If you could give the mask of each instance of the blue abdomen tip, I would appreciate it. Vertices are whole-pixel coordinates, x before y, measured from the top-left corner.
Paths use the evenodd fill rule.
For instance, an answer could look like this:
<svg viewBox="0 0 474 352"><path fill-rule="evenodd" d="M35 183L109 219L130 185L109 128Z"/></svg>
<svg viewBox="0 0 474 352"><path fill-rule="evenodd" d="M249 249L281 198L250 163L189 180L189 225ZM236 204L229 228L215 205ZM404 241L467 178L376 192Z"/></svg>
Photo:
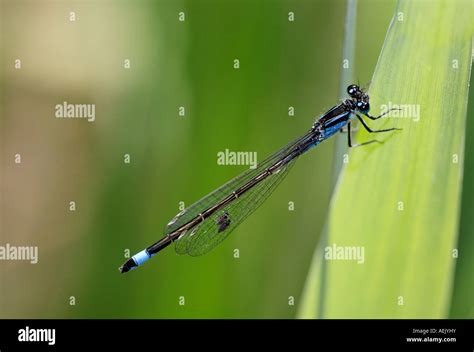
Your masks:
<svg viewBox="0 0 474 352"><path fill-rule="evenodd" d="M132 258L137 265L138 266L142 264L147 261L150 257L150 256L146 249L142 251L133 256Z"/></svg>

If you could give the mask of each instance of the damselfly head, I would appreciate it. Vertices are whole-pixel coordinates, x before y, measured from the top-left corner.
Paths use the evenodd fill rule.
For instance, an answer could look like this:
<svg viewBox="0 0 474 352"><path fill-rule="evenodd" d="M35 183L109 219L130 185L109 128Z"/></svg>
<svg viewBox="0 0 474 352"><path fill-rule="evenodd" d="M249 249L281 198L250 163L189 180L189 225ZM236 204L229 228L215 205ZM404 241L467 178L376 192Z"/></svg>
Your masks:
<svg viewBox="0 0 474 352"><path fill-rule="evenodd" d="M360 112L365 113L369 111L370 110L369 97L358 85L352 84L347 87L347 92L352 99L352 100L355 104L356 107Z"/></svg>

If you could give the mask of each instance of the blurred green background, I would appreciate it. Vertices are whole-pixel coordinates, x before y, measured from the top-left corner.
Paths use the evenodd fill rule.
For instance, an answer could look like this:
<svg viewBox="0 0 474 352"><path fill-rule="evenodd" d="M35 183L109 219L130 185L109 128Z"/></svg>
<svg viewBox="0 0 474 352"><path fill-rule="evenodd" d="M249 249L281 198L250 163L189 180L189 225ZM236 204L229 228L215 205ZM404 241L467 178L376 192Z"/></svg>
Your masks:
<svg viewBox="0 0 474 352"><path fill-rule="evenodd" d="M330 195L333 141L325 143L300 159L286 179L264 205L213 251L201 257L178 256L171 247L131 274L120 275L116 268L123 263L126 248L133 254L161 238L165 224L178 212L180 201L187 206L247 168L246 166L217 166L217 153L226 149L237 151L256 151L260 160L309 129L315 118L337 103L346 1L339 0L309 1L243 1L160 1L2 1L1 143L1 243L39 246L39 264L3 260L0 267L0 317L15 318L294 318L313 252L325 220ZM395 1L361 0L358 7L355 73L362 84L370 81L395 5ZM55 105L65 101L75 104L96 104L96 121L55 119ZM17 152L23 157L20 165L13 163ZM76 212L69 211L69 201L76 201ZM15 59L21 59L22 69L14 69ZM179 106L185 106L186 116L178 116ZM234 59L240 59L240 69L233 69ZM130 164L123 163L124 153L131 156ZM295 116L288 116L288 107L295 107ZM287 21L290 10L295 14L294 22ZM185 22L178 21L179 12L185 12ZM124 69L125 59L130 59L131 69ZM295 203L295 211L288 211L288 202ZM234 249L239 249L241 258L234 258ZM72 10L77 20L68 20Z"/></svg>

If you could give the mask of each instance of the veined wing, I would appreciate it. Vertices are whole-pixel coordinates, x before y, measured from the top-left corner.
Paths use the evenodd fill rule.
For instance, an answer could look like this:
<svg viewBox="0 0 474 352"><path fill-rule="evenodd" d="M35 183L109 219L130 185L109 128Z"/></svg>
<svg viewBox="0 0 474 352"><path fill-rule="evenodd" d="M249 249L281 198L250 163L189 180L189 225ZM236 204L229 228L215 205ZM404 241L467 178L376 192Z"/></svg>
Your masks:
<svg viewBox="0 0 474 352"><path fill-rule="evenodd" d="M243 194L226 206L178 238L175 242L175 248L177 253L182 254L188 254L192 256L198 256L206 253L212 249L229 236L231 232L263 203L284 178L292 166L296 159L293 159Z"/></svg>
<svg viewBox="0 0 474 352"><path fill-rule="evenodd" d="M258 166L254 169L249 170L239 175L208 195L191 205L173 218L167 225L164 231L165 235L171 233L190 221L207 209L219 202L235 190L249 181L266 169L274 164L292 151L295 146L301 144L306 140L310 139L313 134L309 131L308 133L291 142L258 164Z"/></svg>

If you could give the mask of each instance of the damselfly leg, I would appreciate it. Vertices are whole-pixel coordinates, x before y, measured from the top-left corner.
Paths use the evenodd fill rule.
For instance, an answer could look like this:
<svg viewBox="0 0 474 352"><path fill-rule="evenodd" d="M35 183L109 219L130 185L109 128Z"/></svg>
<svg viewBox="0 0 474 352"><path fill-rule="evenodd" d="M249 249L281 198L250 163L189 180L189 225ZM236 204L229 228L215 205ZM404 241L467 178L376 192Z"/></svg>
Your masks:
<svg viewBox="0 0 474 352"><path fill-rule="evenodd" d="M351 129L351 123L349 122L347 126L348 128L348 134L347 132L348 138L348 146L349 148L353 148L362 146L367 145L373 143L379 143L383 144L383 142L374 139L369 141L357 144L352 144Z"/></svg>
<svg viewBox="0 0 474 352"><path fill-rule="evenodd" d="M354 112L358 119L361 123L364 128L370 133L378 133L389 132L399 130L402 128L391 128L376 130L371 129L364 120L360 114ZM383 142L375 139L365 142L357 144L352 144L351 135L351 123L349 122L347 126L348 136L348 145L350 148L357 147L373 143L379 143L383 144ZM364 115L374 120L378 119L386 115L391 111L396 110L401 110L397 108L392 108L382 114L378 116L372 116L367 112L363 112Z"/></svg>
<svg viewBox="0 0 474 352"><path fill-rule="evenodd" d="M369 118L373 120L376 120L388 114L392 111L398 110L396 111L403 110L399 108L392 108L390 109L389 109L383 113L377 116L373 116L368 113L369 112L363 113L363 114Z"/></svg>
<svg viewBox="0 0 474 352"><path fill-rule="evenodd" d="M364 127L369 133L376 133L393 131L398 130L402 130L399 128L392 128L376 130L372 130L366 123L360 115L356 114L356 115L358 119Z"/></svg>

